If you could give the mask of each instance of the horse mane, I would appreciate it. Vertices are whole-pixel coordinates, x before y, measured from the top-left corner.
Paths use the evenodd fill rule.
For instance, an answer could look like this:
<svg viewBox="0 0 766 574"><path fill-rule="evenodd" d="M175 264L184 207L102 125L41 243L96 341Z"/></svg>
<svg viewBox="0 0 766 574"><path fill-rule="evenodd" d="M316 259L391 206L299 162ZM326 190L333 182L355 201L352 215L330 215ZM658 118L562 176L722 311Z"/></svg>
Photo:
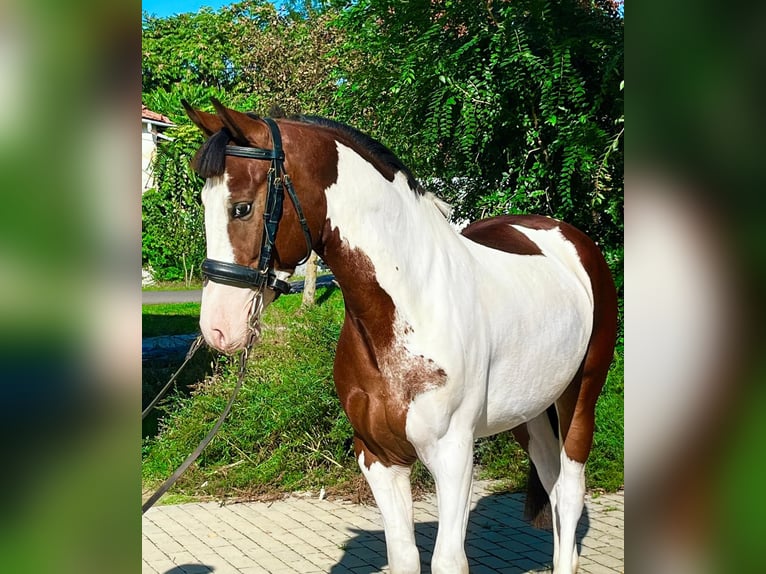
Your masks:
<svg viewBox="0 0 766 574"><path fill-rule="evenodd" d="M316 125L340 132L355 144L368 152L394 173L400 171L405 174L410 188L419 195L424 195L425 191L413 174L392 151L379 141L355 128L340 122L319 116L311 115L296 115L289 118L294 120L309 124Z"/></svg>
<svg viewBox="0 0 766 574"><path fill-rule="evenodd" d="M344 136L357 147L365 151L393 174L399 171L405 174L410 188L418 195L422 196L426 193L413 174L393 152L382 143L368 135L346 124L320 116L310 115L295 115L288 118L292 120L333 130ZM223 128L208 138L193 159L192 165L197 174L204 179L210 177L223 175L225 168L225 152L226 146L231 139L231 135L227 128ZM247 115L255 119L260 119L256 114L248 113Z"/></svg>

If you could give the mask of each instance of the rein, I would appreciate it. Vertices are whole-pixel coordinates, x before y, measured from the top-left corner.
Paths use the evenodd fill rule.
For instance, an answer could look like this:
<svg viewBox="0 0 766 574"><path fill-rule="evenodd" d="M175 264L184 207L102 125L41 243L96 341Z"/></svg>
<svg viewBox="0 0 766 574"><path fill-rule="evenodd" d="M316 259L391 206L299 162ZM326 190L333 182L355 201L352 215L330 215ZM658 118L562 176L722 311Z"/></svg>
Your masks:
<svg viewBox="0 0 766 574"><path fill-rule="evenodd" d="M260 338L261 332L259 319L263 306L263 290L259 289L255 296L248 320L249 338L247 344L240 354L237 382L225 408L214 425L194 450L179 466L175 471L142 505L142 515L151 508L172 486L188 468L199 456L216 435L229 413L244 381L248 356L253 344ZM142 421L169 388L177 376L204 342L201 334L192 344L183 363L155 398L142 413Z"/></svg>
<svg viewBox="0 0 766 574"><path fill-rule="evenodd" d="M306 256L297 263L302 264L309 258L312 248L311 234L301 206L290 178L285 171L284 162L285 157L279 128L272 118L263 118L270 131L273 149L266 149L246 146L226 145L225 155L258 160L271 160L271 166L268 173L268 188L264 215L264 227L259 260L257 268L205 258L202 264L203 275L213 281L221 283L238 284L258 288L269 288L280 294L287 294L290 288L287 282L277 278L272 263L272 254L281 218L283 213L284 191L286 190L295 209L306 241L307 249Z"/></svg>

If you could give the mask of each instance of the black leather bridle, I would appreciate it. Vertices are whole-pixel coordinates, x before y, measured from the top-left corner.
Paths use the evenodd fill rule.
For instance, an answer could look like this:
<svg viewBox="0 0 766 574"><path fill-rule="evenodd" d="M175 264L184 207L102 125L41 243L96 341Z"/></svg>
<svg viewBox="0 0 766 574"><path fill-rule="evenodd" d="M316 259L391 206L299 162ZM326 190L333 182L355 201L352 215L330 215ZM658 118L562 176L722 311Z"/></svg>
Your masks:
<svg viewBox="0 0 766 574"><path fill-rule="evenodd" d="M263 214L264 226L259 260L257 268L239 264L220 261L206 258L202 264L202 274L210 280L221 283L240 285L258 289L271 288L277 295L289 293L290 287L287 282L277 278L272 262L272 254L280 221L283 213L284 191L286 189L296 211L307 245L307 254L297 265L304 263L311 254L312 242L310 231L299 201L296 195L291 181L284 168L284 155L279 128L272 118L262 118L269 128L274 149L266 149L246 146L226 145L225 155L258 160L268 160L272 162L268 173L266 206Z"/></svg>

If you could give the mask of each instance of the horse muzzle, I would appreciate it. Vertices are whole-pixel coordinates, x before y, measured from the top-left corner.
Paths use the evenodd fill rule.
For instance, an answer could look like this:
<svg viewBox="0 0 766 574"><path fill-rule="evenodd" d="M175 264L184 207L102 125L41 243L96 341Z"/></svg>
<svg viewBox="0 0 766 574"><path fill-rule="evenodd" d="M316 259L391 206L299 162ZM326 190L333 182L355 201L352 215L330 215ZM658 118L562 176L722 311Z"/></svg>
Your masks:
<svg viewBox="0 0 766 574"><path fill-rule="evenodd" d="M248 287L242 287L230 284L209 281L203 288L200 316L200 329L208 345L224 354L231 354L246 347L251 341L254 302L259 295L258 291ZM268 299L264 304L272 302Z"/></svg>

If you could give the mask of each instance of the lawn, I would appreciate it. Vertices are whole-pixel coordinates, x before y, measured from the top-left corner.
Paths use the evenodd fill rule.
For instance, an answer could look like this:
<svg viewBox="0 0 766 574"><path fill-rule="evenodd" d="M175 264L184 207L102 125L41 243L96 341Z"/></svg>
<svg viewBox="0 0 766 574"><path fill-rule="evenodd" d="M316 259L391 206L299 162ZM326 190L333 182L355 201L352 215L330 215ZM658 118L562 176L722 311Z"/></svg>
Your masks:
<svg viewBox="0 0 766 574"><path fill-rule="evenodd" d="M163 304L143 305L142 312L142 337L150 337L194 333L199 331L200 303L177 303L175 304Z"/></svg>

